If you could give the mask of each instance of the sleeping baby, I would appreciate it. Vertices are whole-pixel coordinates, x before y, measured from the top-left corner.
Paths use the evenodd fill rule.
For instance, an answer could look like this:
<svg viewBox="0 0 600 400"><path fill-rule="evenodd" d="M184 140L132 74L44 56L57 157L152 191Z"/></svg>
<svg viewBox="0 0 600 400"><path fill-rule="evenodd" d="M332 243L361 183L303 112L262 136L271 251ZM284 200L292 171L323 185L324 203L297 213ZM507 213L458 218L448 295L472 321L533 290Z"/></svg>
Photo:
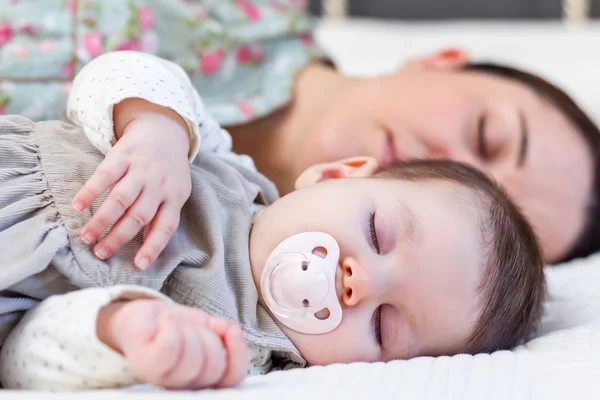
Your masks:
<svg viewBox="0 0 600 400"><path fill-rule="evenodd" d="M131 51L103 55L84 68L74 82L68 108L69 122L33 123L20 116L0 117L0 252L2 256L0 288L0 375L3 387L16 389L77 390L121 387L144 383L177 390L235 386L247 375L297 367L357 362L372 362L509 349L534 332L540 318L545 290L541 253L531 228L498 186L469 166L446 161L414 161L380 169L376 159L361 157L312 166L297 179L295 191L279 199L272 183L255 171L250 159L231 153L229 137L203 109L202 102L182 70L167 61Z"/></svg>

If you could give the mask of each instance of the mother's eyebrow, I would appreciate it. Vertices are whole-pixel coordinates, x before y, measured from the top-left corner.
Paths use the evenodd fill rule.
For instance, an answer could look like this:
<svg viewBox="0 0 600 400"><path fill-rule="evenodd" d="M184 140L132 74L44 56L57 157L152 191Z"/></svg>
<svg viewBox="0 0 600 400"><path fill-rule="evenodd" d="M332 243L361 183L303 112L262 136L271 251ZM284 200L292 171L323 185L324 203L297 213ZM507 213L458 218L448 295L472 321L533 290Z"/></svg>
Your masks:
<svg viewBox="0 0 600 400"><path fill-rule="evenodd" d="M522 167L525 161L528 149L529 139L529 131L525 116L522 111L519 111L519 116L521 136L519 151L517 162L517 167Z"/></svg>

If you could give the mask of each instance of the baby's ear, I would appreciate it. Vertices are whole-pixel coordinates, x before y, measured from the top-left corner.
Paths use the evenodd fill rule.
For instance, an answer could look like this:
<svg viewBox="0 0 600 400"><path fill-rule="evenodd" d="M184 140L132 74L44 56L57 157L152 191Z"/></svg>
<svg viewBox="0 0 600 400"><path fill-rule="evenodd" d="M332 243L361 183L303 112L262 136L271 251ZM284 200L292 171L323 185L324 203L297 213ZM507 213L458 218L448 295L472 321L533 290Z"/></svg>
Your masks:
<svg viewBox="0 0 600 400"><path fill-rule="evenodd" d="M454 48L448 48L441 51L425 56L414 58L407 61L400 71L411 71L432 69L435 70L446 70L459 69L465 67L469 62L469 54L465 50Z"/></svg>
<svg viewBox="0 0 600 400"><path fill-rule="evenodd" d="M335 179L350 178L367 177L371 176L378 170L379 166L378 161L371 157L355 157L334 162L314 165L305 170L296 181L295 186L296 190L301 189L326 180Z"/></svg>

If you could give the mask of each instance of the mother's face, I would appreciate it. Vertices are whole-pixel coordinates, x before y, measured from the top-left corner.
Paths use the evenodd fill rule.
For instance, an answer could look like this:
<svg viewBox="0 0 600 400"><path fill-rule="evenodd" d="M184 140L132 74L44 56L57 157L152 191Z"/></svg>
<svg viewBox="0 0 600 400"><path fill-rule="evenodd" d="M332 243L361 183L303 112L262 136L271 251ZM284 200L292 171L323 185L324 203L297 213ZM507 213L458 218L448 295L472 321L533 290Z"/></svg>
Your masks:
<svg viewBox="0 0 600 400"><path fill-rule="evenodd" d="M478 72L469 72L451 68L454 57L428 58L425 63L415 63L393 75L359 82L341 94L326 110L324 118L312 125L300 158L305 165L360 155L376 156L384 166L396 160L420 158L445 158L468 163L488 173L501 183L532 223L541 242L546 261L552 262L565 255L573 245L583 229L592 181L592 157L582 136L560 111L525 85L516 81Z"/></svg>

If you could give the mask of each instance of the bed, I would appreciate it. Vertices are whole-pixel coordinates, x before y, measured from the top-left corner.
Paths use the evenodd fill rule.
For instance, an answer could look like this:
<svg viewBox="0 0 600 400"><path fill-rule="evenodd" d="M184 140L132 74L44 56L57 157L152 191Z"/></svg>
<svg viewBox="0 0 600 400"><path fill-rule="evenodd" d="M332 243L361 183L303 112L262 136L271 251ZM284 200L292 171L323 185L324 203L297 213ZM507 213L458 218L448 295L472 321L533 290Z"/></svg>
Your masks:
<svg viewBox="0 0 600 400"><path fill-rule="evenodd" d="M512 351L500 352L488 355L424 358L380 364L339 365L276 373L261 377L248 378L240 387L232 390L192 392L165 392L146 387L136 387L127 390L64 394L50 394L19 392L2 392L1 399L63 398L108 400L115 399L184 399L195 398L208 400L227 399L367 399L390 398L406 400L419 399L600 399L600 254L546 269L550 293L542 326L536 338ZM554 23L484 24L473 23L425 24L386 24L370 21L327 21L319 27L317 38L328 49L342 70L353 75L366 76L391 71L408 56L435 50L445 46L459 46L471 51L476 58L510 62L542 74L561 84L600 122L600 24L583 26Z"/></svg>

